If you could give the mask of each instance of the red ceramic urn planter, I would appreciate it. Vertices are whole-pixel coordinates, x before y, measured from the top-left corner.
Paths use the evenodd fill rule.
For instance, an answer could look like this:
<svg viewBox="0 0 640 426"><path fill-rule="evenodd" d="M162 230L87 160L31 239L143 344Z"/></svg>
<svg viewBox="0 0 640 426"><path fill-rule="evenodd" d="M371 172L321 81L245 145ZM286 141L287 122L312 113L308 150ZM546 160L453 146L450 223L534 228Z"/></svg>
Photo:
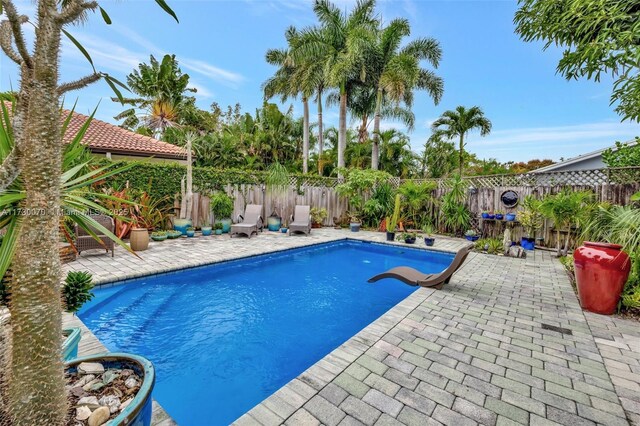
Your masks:
<svg viewBox="0 0 640 426"><path fill-rule="evenodd" d="M629 256L621 250L622 246L614 244L590 242L585 242L582 246L575 250L574 255L575 275L580 303L583 309L596 313L609 315L614 313L618 304L623 288L629 276L631 265Z"/></svg>

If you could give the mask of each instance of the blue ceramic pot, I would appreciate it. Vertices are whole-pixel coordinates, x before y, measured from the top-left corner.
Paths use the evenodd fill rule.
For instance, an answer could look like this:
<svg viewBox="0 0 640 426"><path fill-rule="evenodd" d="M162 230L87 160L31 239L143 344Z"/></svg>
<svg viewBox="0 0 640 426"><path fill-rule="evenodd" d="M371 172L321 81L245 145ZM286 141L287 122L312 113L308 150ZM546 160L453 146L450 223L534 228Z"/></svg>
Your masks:
<svg viewBox="0 0 640 426"><path fill-rule="evenodd" d="M361 225L361 223L350 223L350 228L351 232L359 232Z"/></svg>
<svg viewBox="0 0 640 426"><path fill-rule="evenodd" d="M424 237L425 245L430 247L434 245L435 241L435 238L431 237Z"/></svg>
<svg viewBox="0 0 640 426"><path fill-rule="evenodd" d="M145 358L136 355L124 353L105 353L101 354L78 358L66 363L66 369L70 372L75 372L78 365L82 362L97 362L102 364L106 369L113 368L118 368L122 369L127 368L132 369L139 377L143 377L143 382L138 392L131 403L115 418L109 421L109 426L150 426L152 413L152 393L155 382L155 373L153 364Z"/></svg>
<svg viewBox="0 0 640 426"><path fill-rule="evenodd" d="M481 215L482 218L484 219L488 219L489 217L489 213L487 212L483 212Z"/></svg>
<svg viewBox="0 0 640 426"><path fill-rule="evenodd" d="M230 229L232 222L233 221L229 218L225 219L222 219L217 222L220 223L221 223L223 227L222 229L222 233L227 233L231 230Z"/></svg>
<svg viewBox="0 0 640 426"><path fill-rule="evenodd" d="M216 229L215 232L216 235L222 235L223 233L223 229Z"/></svg>
<svg viewBox="0 0 640 426"><path fill-rule="evenodd" d="M195 231L193 230L187 230L186 233L187 237L194 237L195 233Z"/></svg>
<svg viewBox="0 0 640 426"><path fill-rule="evenodd" d="M281 226L281 218L276 216L271 216L267 218L267 222L268 230L271 231L275 232L279 231L279 230Z"/></svg>
<svg viewBox="0 0 640 426"><path fill-rule="evenodd" d="M505 217L506 220L509 221L514 221L516 217L516 214L512 213L507 213Z"/></svg>
<svg viewBox="0 0 640 426"><path fill-rule="evenodd" d="M192 227L192 220L190 219L174 219L174 229L181 232L183 236L187 234L187 228Z"/></svg>
<svg viewBox="0 0 640 426"><path fill-rule="evenodd" d="M81 328L70 328L68 329L64 329L63 333L66 337L62 347L63 355L63 360L68 361L77 357L78 351L78 347L81 337Z"/></svg>
<svg viewBox="0 0 640 426"><path fill-rule="evenodd" d="M489 214L487 218L488 219L492 220L495 219L496 216L493 214Z"/></svg>
<svg viewBox="0 0 640 426"><path fill-rule="evenodd" d="M498 220L503 220L504 216L501 214L495 214L495 219Z"/></svg>
<svg viewBox="0 0 640 426"><path fill-rule="evenodd" d="M212 227L208 226L205 226L201 228L202 234L204 236L208 236L212 235Z"/></svg>
<svg viewBox="0 0 640 426"><path fill-rule="evenodd" d="M523 249L528 250L534 250L535 248L535 240L534 238L522 237L521 241L521 245Z"/></svg>
<svg viewBox="0 0 640 426"><path fill-rule="evenodd" d="M475 242L476 241L479 239L479 236L465 236L465 238L469 241Z"/></svg>

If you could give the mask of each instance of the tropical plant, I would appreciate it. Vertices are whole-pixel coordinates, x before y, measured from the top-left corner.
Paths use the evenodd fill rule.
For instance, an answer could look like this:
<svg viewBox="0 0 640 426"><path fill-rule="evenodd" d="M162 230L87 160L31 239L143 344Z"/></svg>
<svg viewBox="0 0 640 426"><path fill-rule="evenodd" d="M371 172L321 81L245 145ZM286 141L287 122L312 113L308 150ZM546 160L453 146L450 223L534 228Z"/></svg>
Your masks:
<svg viewBox="0 0 640 426"><path fill-rule="evenodd" d="M427 237L431 237L435 232L435 228L434 227L431 223L427 223L422 227L422 231L426 234Z"/></svg>
<svg viewBox="0 0 640 426"><path fill-rule="evenodd" d="M447 176L453 172L458 166L459 159L456 154L456 149L454 144L443 140L443 136L438 133L434 133L429 138L425 144L425 148L423 152L421 163L423 176L429 178L442 178Z"/></svg>
<svg viewBox="0 0 640 426"><path fill-rule="evenodd" d="M151 197L147 192L142 192L137 199L131 208L132 221L137 227L144 228L149 230L162 229L166 222L168 213L173 207L169 205L167 197L155 198Z"/></svg>
<svg viewBox="0 0 640 426"><path fill-rule="evenodd" d="M38 211L44 213L19 216L14 214L0 218L7 231L0 253L0 261L5 271L10 259L13 274L10 289L12 339L8 386L0 390L6 393L13 425L49 424L56 425L64 424L68 413L60 341L62 332L61 271L58 249L61 194L67 192L67 206L73 210L75 220L85 227L90 223L82 211L100 206L76 193L106 171L98 169L91 174L78 176L78 172L83 166L63 172L61 164L64 149L60 103L60 98L69 92L80 89L102 79L121 97L117 80L107 74L94 70L86 76L70 82L59 84L62 34L78 47L82 46L65 28L83 21L89 13L99 9L98 1L36 1L37 24L30 50L25 39L22 26L31 22L17 10L12 0L2 0L0 4L6 20L1 25L0 47L10 60L16 63L20 73L18 93L12 113L14 126L11 130L7 111L3 110L3 129L0 133L0 194L4 209L10 209L17 204L27 211ZM164 0L155 0L161 7L175 18L175 14ZM103 19L111 24L108 13L100 8ZM110 236L107 230L94 223L95 228ZM91 62L88 52L81 47L82 54Z"/></svg>
<svg viewBox="0 0 640 426"><path fill-rule="evenodd" d="M490 133L492 125L490 120L485 117L481 107L474 106L468 109L463 106L459 106L454 110L449 110L444 112L441 117L435 120L432 125L432 131L449 139L459 138L459 173L461 177L464 169L464 156L465 138L470 131L478 129L481 136L485 136Z"/></svg>
<svg viewBox="0 0 640 426"><path fill-rule="evenodd" d="M602 159L607 167L640 167L640 137L636 137L633 142L626 143L616 142L616 149L609 148L602 153Z"/></svg>
<svg viewBox="0 0 640 426"><path fill-rule="evenodd" d="M442 197L440 205L440 223L450 232L459 235L466 229L470 228L471 220L471 214L465 204L466 198L466 183L458 174L448 181L448 186L452 189Z"/></svg>
<svg viewBox="0 0 640 426"><path fill-rule="evenodd" d="M183 74L174 55L166 54L160 63L152 54L150 58L150 64L143 63L139 64L137 69L127 76L127 83L132 92L139 96L138 98L130 98L124 99L123 104L132 106L114 117L117 120L124 120L122 126L129 129L135 129L142 125L150 128L154 137L160 138L167 128L175 126L179 123L183 111L190 105L189 100L193 98L185 96L185 92L196 92L195 88L189 88L189 74ZM115 97L113 101L120 101ZM142 114L142 121L138 118Z"/></svg>
<svg viewBox="0 0 640 426"><path fill-rule="evenodd" d="M638 71L638 65L640 29L637 24L640 14L637 2L633 1L538 0L520 0L520 8L515 15L516 31L525 42L544 40L544 50L551 46L566 46L556 71L569 80L583 77L600 81L601 75L609 73L615 79L610 103L616 105L616 112L626 119L637 121L640 117L640 75Z"/></svg>
<svg viewBox="0 0 640 426"><path fill-rule="evenodd" d="M593 198L593 193L589 191L585 191L573 192L568 189L565 189L553 195L550 194L543 198L539 206L539 211L547 218L553 220L556 233L557 256L566 255L569 249L570 240L574 232L572 227L579 227L585 217L585 209L592 204ZM565 236L563 246L561 243L561 232L565 230Z"/></svg>
<svg viewBox="0 0 640 426"><path fill-rule="evenodd" d="M519 220L522 226L523 226L528 237L535 238L536 230L542 227L544 219L542 214L539 212L541 201L528 194L523 201L523 211L519 212Z"/></svg>
<svg viewBox="0 0 640 426"><path fill-rule="evenodd" d="M341 171L345 176L344 182L336 187L337 194L346 198L349 202L350 211L353 216L360 217L363 211L366 195L379 184L388 181L391 176L385 172L367 169L366 170L354 169L342 169Z"/></svg>
<svg viewBox="0 0 640 426"><path fill-rule="evenodd" d="M381 219L391 213L394 205L394 191L390 184L386 182L383 182L374 187L368 200L364 203L363 210L363 215L366 225L377 227Z"/></svg>
<svg viewBox="0 0 640 426"><path fill-rule="evenodd" d="M413 101L413 92L414 88L426 90L437 105L443 93L443 81L431 71L420 67L420 60L427 60L434 69L438 67L442 52L438 42L432 38L421 38L410 41L401 48L402 40L410 34L410 26L407 19L394 19L388 25L377 32L373 55L374 72L371 80L375 95L375 104L371 169L378 169L380 124L382 115L383 99L396 104L402 101L410 107Z"/></svg>
<svg viewBox="0 0 640 426"><path fill-rule="evenodd" d="M418 168L418 156L412 151L409 137L405 134L395 129L389 129L379 133L380 139L379 141L380 145L379 168L394 176L404 178L408 178L417 174Z"/></svg>
<svg viewBox="0 0 640 426"><path fill-rule="evenodd" d="M426 222L432 220L428 217L435 203L433 192L436 188L435 182L418 183L411 181L404 181L397 191L403 196L404 202L407 212L407 217L412 221L414 228L419 228Z"/></svg>
<svg viewBox="0 0 640 426"><path fill-rule="evenodd" d="M230 218L233 212L234 208L234 199L225 193L221 191L216 191L210 195L210 207L213 213L215 220Z"/></svg>
<svg viewBox="0 0 640 426"><path fill-rule="evenodd" d="M92 274L85 271L70 271L68 273L63 286L63 299L66 312L75 313L87 302L93 299L94 295L91 291L94 287Z"/></svg>
<svg viewBox="0 0 640 426"><path fill-rule="evenodd" d="M310 216L313 224L319 225L323 223L323 221L327 218L328 214L327 209L323 208L314 207L310 209Z"/></svg>
<svg viewBox="0 0 640 426"><path fill-rule="evenodd" d="M395 232L400 217L400 213L402 206L401 202L402 198L401 194L396 194L394 204L393 214L386 217L386 226L387 232Z"/></svg>

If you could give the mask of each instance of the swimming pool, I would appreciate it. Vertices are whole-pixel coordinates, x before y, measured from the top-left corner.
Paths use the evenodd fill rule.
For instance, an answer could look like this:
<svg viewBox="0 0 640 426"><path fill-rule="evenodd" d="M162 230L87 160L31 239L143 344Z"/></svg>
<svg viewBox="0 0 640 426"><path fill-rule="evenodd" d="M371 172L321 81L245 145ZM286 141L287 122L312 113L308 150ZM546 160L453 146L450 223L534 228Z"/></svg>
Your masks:
<svg viewBox="0 0 640 426"><path fill-rule="evenodd" d="M416 289L396 281L387 280L372 284L365 282L370 276L395 266L408 265L426 272L440 272L452 261L452 254L348 240L318 245L132 280L120 285L95 290L96 297L84 307L79 316L109 350L131 352L145 356L155 364L157 379L153 396L180 425L229 424L365 327Z"/></svg>

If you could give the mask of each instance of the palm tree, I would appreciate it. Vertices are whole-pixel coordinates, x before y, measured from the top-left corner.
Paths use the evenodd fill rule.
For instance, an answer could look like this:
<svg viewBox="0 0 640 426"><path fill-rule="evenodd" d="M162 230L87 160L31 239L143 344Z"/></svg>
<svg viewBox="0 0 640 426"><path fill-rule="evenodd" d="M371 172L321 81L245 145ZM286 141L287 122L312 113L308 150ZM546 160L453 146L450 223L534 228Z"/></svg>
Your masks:
<svg viewBox="0 0 640 426"><path fill-rule="evenodd" d="M353 10L348 14L342 12L338 7L327 0L314 0L314 11L320 23L320 27L307 28L301 35L300 44L295 48L293 54L294 58L314 58L322 64L327 85L338 88L340 96L338 154L338 167L343 168L345 164L345 156L347 125L347 110L348 84L350 80L359 79L363 80L367 73L367 65L371 62L366 60L375 39L375 31L378 25L378 21L374 16L375 0L359 0Z"/></svg>
<svg viewBox="0 0 640 426"><path fill-rule="evenodd" d="M303 107L303 173L308 173L309 145L310 136L309 111L308 99L315 89L314 82L306 78L306 73L307 61L304 60L294 61L290 53L290 49L295 47L298 42L299 36L297 31L294 27L290 27L286 32L286 38L289 45L289 49L271 49L267 51L266 60L269 64L278 66L280 67L273 76L263 84L263 88L265 96L265 100L268 100L277 94L281 95L282 102L285 102L289 96L295 97L300 93L302 97Z"/></svg>
<svg viewBox="0 0 640 426"><path fill-rule="evenodd" d="M150 55L150 64L143 63L139 65L137 69L127 76L127 82L132 92L136 94L139 98L124 99L124 104L132 107L113 117L117 120L123 120L122 127L133 129L142 124L149 127L153 131L155 138L160 138L168 127L172 127L178 123L181 110L185 109L191 98L185 95L186 92L196 92L196 88L189 88L189 74L183 74L174 55L165 55L160 63L152 54ZM138 109L142 109L143 120L139 119ZM115 97L113 101L119 101Z"/></svg>
<svg viewBox="0 0 640 426"><path fill-rule="evenodd" d="M463 175L465 138L468 132L476 129L480 130L480 135L484 137L490 133L492 125L491 121L485 117L481 108L476 106L467 109L463 106L459 106L454 110L449 110L444 112L432 125L432 129L434 133L451 139L459 137L459 173L461 177Z"/></svg>
<svg viewBox="0 0 640 426"><path fill-rule="evenodd" d="M380 169L398 177L407 178L416 173L418 168L418 157L411 149L410 141L407 135L395 129L390 129L378 134L380 141L380 147L381 151L380 160Z"/></svg>
<svg viewBox="0 0 640 426"><path fill-rule="evenodd" d="M404 37L410 36L410 26L407 19L395 19L379 32L376 42L375 55L376 71L373 78L373 88L375 92L375 107L371 169L378 169L379 159L379 136L383 105L385 100L389 101L394 105L398 105L402 100L410 108L413 101L413 92L414 88L426 90L437 105L443 93L443 80L431 71L420 67L420 60L427 60L434 68L438 67L442 52L438 42L432 38L421 38L411 41L405 47L399 48Z"/></svg>

